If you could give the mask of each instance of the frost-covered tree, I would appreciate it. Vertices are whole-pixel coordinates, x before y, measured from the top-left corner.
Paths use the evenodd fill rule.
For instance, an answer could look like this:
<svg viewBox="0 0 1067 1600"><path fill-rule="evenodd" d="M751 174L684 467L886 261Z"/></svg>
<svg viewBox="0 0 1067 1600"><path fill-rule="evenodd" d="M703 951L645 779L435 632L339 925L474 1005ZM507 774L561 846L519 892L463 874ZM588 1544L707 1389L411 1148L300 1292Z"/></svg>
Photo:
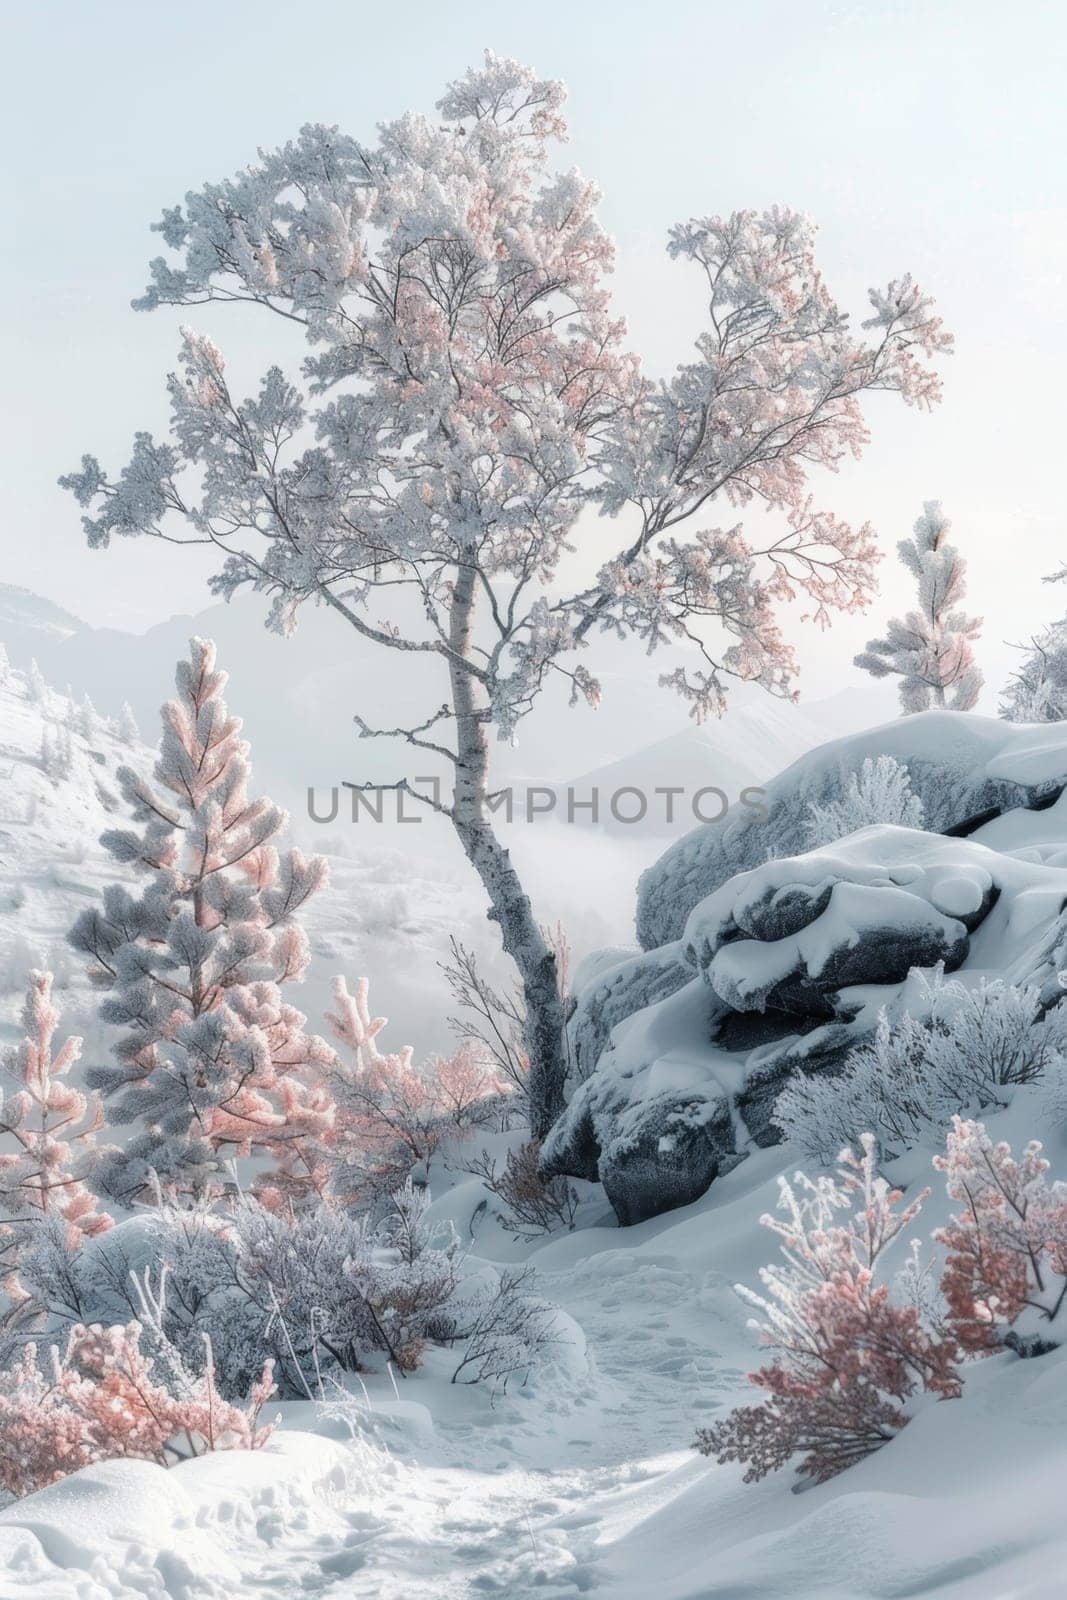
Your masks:
<svg viewBox="0 0 1067 1600"><path fill-rule="evenodd" d="M42 1219L54 1219L72 1244L110 1228L112 1219L100 1210L86 1182L96 1158L95 1136L103 1121L98 1097L77 1091L66 1079L81 1052L82 1039L72 1035L56 1047L59 1011L52 997L52 973L32 973L22 1013L25 1037L1 1065L5 1089L0 1092L0 1287L17 1303L26 1295L18 1279L19 1261Z"/></svg>
<svg viewBox="0 0 1067 1600"><path fill-rule="evenodd" d="M288 819L270 800L248 798L248 748L221 698L227 675L216 668L214 644L196 638L176 674L177 696L163 708L163 733L153 784L128 767L117 775L138 827L105 832L102 841L114 857L135 867L148 881L139 896L116 884L106 890L102 909L85 910L68 935L73 946L91 958L90 977L109 993L100 1015L122 1030L114 1064L94 1066L87 1077L105 1095L111 1122L140 1124L140 1131L100 1174L108 1191L127 1200L150 1189L153 1170L167 1183L197 1187L233 1154L282 1147L320 1125L324 1108L301 1085L299 1070L331 1057L325 1042L304 1032L305 1017L283 998L282 987L301 979L310 956L297 916L305 903L326 881L326 861L290 850L281 855L273 844Z"/></svg>
<svg viewBox="0 0 1067 1600"><path fill-rule="evenodd" d="M916 1395L925 1392L948 1398L959 1394L955 1344L924 1323L913 1294L894 1293L893 1279L886 1280L884 1257L891 1244L915 1221L928 1190L904 1206L901 1195L876 1174L876 1141L868 1134L861 1141L861 1156L843 1151L838 1177L779 1179L781 1219L765 1215L760 1221L780 1236L784 1264L761 1269L764 1295L738 1285L738 1294L758 1312L754 1326L774 1359L749 1377L771 1397L758 1405L738 1408L721 1421L699 1430L695 1447L722 1462L739 1461L746 1466L745 1481L755 1481L800 1456L799 1473L816 1482L824 1482L883 1446L907 1423Z"/></svg>
<svg viewBox="0 0 1067 1600"><path fill-rule="evenodd" d="M1003 692L999 715L1012 722L1021 723L1051 722L1067 719L1067 617L1036 634L1023 650L1022 662Z"/></svg>
<svg viewBox="0 0 1067 1600"><path fill-rule="evenodd" d="M133 711L128 701L124 701L122 706L117 728L118 736L122 742L129 746L135 746L140 741L140 731Z"/></svg>
<svg viewBox="0 0 1067 1600"><path fill-rule="evenodd" d="M823 805L814 802L809 805L808 846L814 848L831 844L862 828L877 824L889 824L922 829L924 818L922 799L912 791L908 769L887 754L875 758L866 758L859 773L852 772L844 795Z"/></svg>
<svg viewBox="0 0 1067 1600"><path fill-rule="evenodd" d="M73 765L73 749L69 727L61 722L52 727L46 723L42 729L40 761L43 770L54 783L58 783L69 776Z"/></svg>
<svg viewBox="0 0 1067 1600"><path fill-rule="evenodd" d="M42 707L47 704L49 697L49 692L47 684L35 658L32 657L26 679L28 697L31 702Z"/></svg>
<svg viewBox="0 0 1067 1600"><path fill-rule="evenodd" d="M433 121L412 113L382 127L374 144L319 126L165 213L158 229L178 260L156 259L142 308L247 302L304 329L311 347L300 384L272 366L251 399L231 391L222 354L209 339L186 329L171 389L171 436L136 435L131 462L114 478L90 455L63 482L88 510L84 527L94 547L118 533L212 544L225 553L212 587L227 597L247 584L272 597L270 623L288 631L309 602L344 620L366 643L421 659L428 668L426 710L399 729L374 729L358 714L360 734L387 733L439 758L453 777L452 790L423 798L449 819L480 878L523 985L535 1137L542 1137L563 1104L563 1021L554 957L495 824L488 737L509 738L544 686L562 678L574 699L598 700L599 686L580 653L596 630L692 647L693 664L668 675L699 717L720 709L732 677L787 694L796 662L779 629L778 605L801 592L818 620L867 603L876 553L869 527L854 530L810 501L808 473L860 450L867 437L859 400L866 392L893 391L920 407L937 401L940 383L924 362L951 342L909 276L871 293L870 339L857 337L817 271L812 224L786 209L697 218L671 230L669 254L694 265L706 285L708 316L692 356L664 383L644 377L611 313L605 283L614 252L595 217L596 187L549 162L548 142L564 137L563 86L489 53L482 65L448 87ZM591 507L618 524L613 548L592 575L570 586L563 564ZM755 500L779 514L780 526L765 537L711 521L715 501L733 508Z"/></svg>
<svg viewBox="0 0 1067 1600"><path fill-rule="evenodd" d="M84 738L88 740L95 736L99 728L99 719L92 701L86 692L76 711L74 729Z"/></svg>
<svg viewBox="0 0 1067 1600"><path fill-rule="evenodd" d="M6 648L7 647L0 641L0 688L6 687L10 679L10 662Z"/></svg>
<svg viewBox="0 0 1067 1600"><path fill-rule="evenodd" d="M886 637L870 641L865 651L855 657L855 663L877 677L898 676L902 712L909 713L945 706L958 710L970 710L976 702L984 680L975 661L972 643L978 636L983 622L957 609L966 592L966 564L956 547L947 541L951 525L937 501L929 501L914 526L913 536L897 544L900 559L917 582L917 607L902 618L890 620Z"/></svg>

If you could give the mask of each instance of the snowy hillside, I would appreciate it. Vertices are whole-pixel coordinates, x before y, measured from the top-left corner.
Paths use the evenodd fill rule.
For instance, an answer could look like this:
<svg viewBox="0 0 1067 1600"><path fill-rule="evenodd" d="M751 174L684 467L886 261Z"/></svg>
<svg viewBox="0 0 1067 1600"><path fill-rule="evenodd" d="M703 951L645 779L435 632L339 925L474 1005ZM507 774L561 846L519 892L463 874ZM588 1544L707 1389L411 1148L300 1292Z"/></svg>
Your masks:
<svg viewBox="0 0 1067 1600"><path fill-rule="evenodd" d="M570 1342L538 1380L499 1399L448 1384L448 1364L436 1360L394 1389L385 1374L367 1374L350 1404L288 1403L282 1429L265 1453L212 1455L168 1471L142 1462L104 1463L0 1513L3 1600L251 1600L255 1596L314 1593L374 1600L464 1600L491 1593L518 1600L591 1594L610 1600L722 1600L739 1595L783 1600L1055 1600L1066 1550L1059 1503L1066 1460L1064 1352L1031 1362L997 1356L972 1369L963 1399L929 1407L886 1449L831 1483L796 1496L787 1472L754 1487L742 1485L738 1468L712 1465L687 1448L695 1427L745 1398L753 1341L732 1282L751 1281L767 1250L757 1218L775 1204L775 1174L791 1165L787 1151L755 1155L693 1206L628 1230L592 1225L530 1251L542 1291L572 1319ZM467 1181L437 1202L472 1240L472 1258L516 1253L516 1247L474 1216L477 1186ZM1006 1133L1017 1139L1026 1115L1016 1115ZM1062 1164L1067 1148L1059 1138L1052 1153Z"/></svg>
<svg viewBox="0 0 1067 1600"><path fill-rule="evenodd" d="M467 1171L483 1144L499 1159L516 1135L486 1132L444 1151L430 1169L432 1223L456 1228L468 1279L512 1265L534 1268L537 1295L552 1306L554 1345L526 1383L495 1393L450 1382L457 1354L439 1347L401 1381L381 1360L320 1398L269 1404L282 1426L263 1451L213 1453L166 1470L147 1461L104 1461L0 1511L1 1600L249 1600L265 1594L319 1593L390 1600L459 1600L479 1594L681 1600L750 1595L765 1600L1053 1600L1065 1555L1057 1488L1067 1464L1064 1351L1026 1362L1007 1351L966 1367L962 1399L925 1406L888 1448L798 1497L789 1471L754 1486L692 1450L693 1433L752 1397L753 1336L734 1284L753 1284L773 1249L759 1218L775 1209L778 1177L798 1164L797 1148L748 1144L696 1201L620 1229L599 1187L582 1182L575 1230L522 1241L500 1219L483 1177ZM852 984L827 962L843 946L869 962L871 928L896 930L878 960L930 963L940 953L980 975L1055 982L1067 839L1062 802L1009 809L962 841L889 826L854 835L833 851L766 864L692 906L683 944L622 962L609 952L579 972L579 1025L603 1047L611 1012L594 1024L589 995L629 992L619 975L660 971L667 998L634 1008L590 1083L627 1080L669 1097L705 1071L736 1089L746 1051L708 1041L728 994L739 1018L763 985L771 1016L798 953L807 972L815 1033L843 1025L821 1014L827 996L839 995L842 1024L861 1033L893 984ZM94 840L115 815L109 778L121 760L151 765L151 753L99 725L90 739L74 734L69 774L56 781L40 767L41 737L65 708L60 695L36 701L26 676L11 672L3 688L5 973L38 948L55 961L70 914L117 873ZM461 923L453 880L411 882L402 857L351 853L343 840L332 857L333 882L310 918L314 961L301 1003L314 1013L325 1001L327 971L368 969L407 1022L434 1008L431 957ZM998 753L985 749L983 777L1054 788L1065 762L1062 732L1004 728ZM1034 1084L986 1121L1017 1148L1050 1116L1045 1090ZM945 1224L951 1208L922 1148L891 1161L891 1174L911 1191L934 1179L921 1228ZM60 957L64 1005L91 1027L82 977ZM1045 1139L1054 1172L1067 1172L1067 1124L1058 1121ZM830 919L850 911L855 937L840 938ZM821 758L828 771L842 754L834 745ZM660 1148L661 1180L672 1156Z"/></svg>
<svg viewBox="0 0 1067 1600"><path fill-rule="evenodd" d="M88 1056L104 1039L82 963L65 944L65 934L78 911L100 899L107 884L134 880L99 843L101 833L126 821L115 773L123 764L150 773L157 754L141 736L121 737L112 719L96 714L88 737L78 730L81 700L75 693L69 769L50 775L42 766L42 740L54 745L65 733L71 710L67 695L46 683L36 699L27 673L11 668L0 687L0 1017L9 1036L30 968L53 968L69 1024L85 1037ZM452 933L478 951L492 974L502 966L498 941L487 925L479 895L462 873L420 855L416 872L410 856L339 827L318 829L313 842L331 861L332 891L313 906L309 921L313 960L304 988L307 1010L320 1015L328 1004L334 973L375 974L375 1006L391 1018L420 1055L442 1045L440 1019L449 1009L449 992L438 966ZM169 672L155 683L156 712L141 728L158 732L158 708L168 688Z"/></svg>
<svg viewBox="0 0 1067 1600"><path fill-rule="evenodd" d="M147 769L153 760L150 750L136 737L122 737L102 717L91 718L88 733L66 725L81 706L44 684L36 695L27 674L9 669L0 685L0 980L4 1033L10 1036L10 1016L31 967L53 967L72 1021L92 1045L97 1030L89 989L75 955L64 947L63 936L78 909L95 901L109 883L129 881L129 875L99 844L100 833L118 821L122 809L115 773L122 764ZM49 772L47 750L69 740L67 761L54 761Z"/></svg>

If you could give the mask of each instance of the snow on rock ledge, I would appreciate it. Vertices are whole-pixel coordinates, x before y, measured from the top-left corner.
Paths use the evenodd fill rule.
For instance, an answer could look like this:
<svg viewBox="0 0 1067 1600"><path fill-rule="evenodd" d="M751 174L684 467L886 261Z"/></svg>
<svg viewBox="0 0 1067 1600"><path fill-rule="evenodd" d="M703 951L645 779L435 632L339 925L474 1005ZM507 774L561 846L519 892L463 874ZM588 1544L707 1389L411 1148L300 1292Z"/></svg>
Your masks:
<svg viewBox="0 0 1067 1600"><path fill-rule="evenodd" d="M763 864L734 877L691 910L681 942L595 970L578 998L573 1024L583 1065L598 1062L544 1143L543 1171L601 1180L621 1222L629 1224L691 1201L753 1148L778 1142L773 1106L792 1073L836 1071L847 1052L874 1028L880 1008L896 1001L911 969L935 965L1036 985L1047 1004L1064 996L1058 975L1067 965L1067 867L1036 859L1029 850L1007 855L976 842L891 825L863 829L831 847Z"/></svg>
<svg viewBox="0 0 1067 1600"><path fill-rule="evenodd" d="M970 931L980 924L998 893L991 866L996 857L978 847L909 829L885 826L862 829L834 847L768 863L734 878L698 905L688 918L682 942L685 957L729 1006L738 1011L780 1010L818 1018L838 1015L837 991L850 985L901 983L912 967L944 963L947 971L960 967L968 952ZM989 856L989 865L974 857Z"/></svg>
<svg viewBox="0 0 1067 1600"><path fill-rule="evenodd" d="M967 831L996 814L1044 796L1067 781L1067 724L1018 725L969 713L934 711L896 719L878 728L827 743L800 758L765 787L766 819L745 811L699 828L678 841L641 877L636 928L642 948L653 949L678 939L694 906L730 878L772 857L793 856L806 847L809 805L824 805L844 794L849 777L861 770L864 760L887 754L908 768L912 789L923 802L926 827L934 832Z"/></svg>

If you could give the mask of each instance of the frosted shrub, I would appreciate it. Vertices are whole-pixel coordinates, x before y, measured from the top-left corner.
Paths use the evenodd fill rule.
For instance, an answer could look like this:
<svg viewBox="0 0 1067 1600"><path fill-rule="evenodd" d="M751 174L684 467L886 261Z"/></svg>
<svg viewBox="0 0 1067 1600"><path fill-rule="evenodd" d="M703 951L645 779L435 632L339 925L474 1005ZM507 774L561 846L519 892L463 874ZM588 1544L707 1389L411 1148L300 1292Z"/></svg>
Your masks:
<svg viewBox="0 0 1067 1600"><path fill-rule="evenodd" d="M452 1374L451 1383L483 1383L503 1391L515 1377L524 1383L557 1341L553 1326L553 1307L530 1296L528 1289L533 1271L526 1269L505 1269L496 1281L476 1294L459 1314L459 1336L463 1341L462 1355Z"/></svg>
<svg viewBox="0 0 1067 1600"><path fill-rule="evenodd" d="M876 759L866 758L859 773L851 773L845 794L823 806L816 803L809 805L808 848L830 845L858 830L876 824L890 824L921 829L925 820L922 799L912 791L908 769L887 754Z"/></svg>
<svg viewBox="0 0 1067 1600"><path fill-rule="evenodd" d="M335 983L335 1010L326 1017L343 1050L326 1075L336 1106L336 1128L333 1143L334 1185L342 1195L370 1197L395 1189L414 1168L422 1175L444 1139L463 1137L498 1114L501 1097L509 1090L490 1057L471 1041L464 1041L450 1057L434 1057L423 1069L414 1063L411 1047L383 1053L376 1042L388 1019L371 1015L367 980L360 979L353 994L340 976Z"/></svg>
<svg viewBox="0 0 1067 1600"><path fill-rule="evenodd" d="M374 1249L352 1268L366 1301L375 1329L399 1370L406 1373L418 1367L426 1342L433 1338L450 1338L455 1330L451 1306L456 1292L460 1242L450 1227L443 1230L427 1221L430 1191L415 1187L409 1179L392 1197L391 1206L378 1231Z"/></svg>
<svg viewBox="0 0 1067 1600"><path fill-rule="evenodd" d="M913 1004L917 1013L906 1012L892 1020L883 1008L873 1039L853 1051L839 1076L794 1077L778 1099L774 1118L783 1133L811 1158L827 1166L841 1145L854 1144L861 1130L873 1130L885 1154L897 1154L917 1144L940 1147L945 1126L955 1114L1007 1105L1016 1086L1046 1079L1059 1083L1067 1050L1067 1007L1057 1006L1042 1014L1038 990L992 980L971 988L935 969L931 978L919 977Z"/></svg>
<svg viewBox="0 0 1067 1600"><path fill-rule="evenodd" d="M468 1168L502 1204L496 1216L518 1239L531 1240L559 1229L573 1230L579 1195L563 1175L544 1180L539 1173L540 1141L528 1140L516 1149L507 1151L503 1172L499 1171L493 1158L485 1150Z"/></svg>
<svg viewBox="0 0 1067 1600"><path fill-rule="evenodd" d="M521 1098L527 1120L532 1127L537 1120L529 1101L530 1063L526 1042L529 1018L521 989L501 990L489 982L482 971L475 952L451 937L449 960L439 965L462 1014L449 1017L450 1026L460 1039L477 1047L494 1062L499 1075ZM557 990L562 1009L564 1027L562 1041L567 1078L573 1078L575 1066L567 1024L573 1015L576 1003L569 991L573 952L561 922L553 926L542 926L540 931L546 945L554 953Z"/></svg>
<svg viewBox="0 0 1067 1600"><path fill-rule="evenodd" d="M944 1173L949 1198L962 1203L960 1211L935 1237L949 1253L941 1286L949 1308L951 1331L963 1350L983 1354L1007 1345L1029 1355L1050 1348L1045 1332L1062 1310L1067 1293L1067 1184L1047 1179L1049 1164L1038 1141L1030 1141L1017 1161L1006 1142L992 1142L982 1124L954 1116L944 1155L935 1158L935 1166Z"/></svg>
<svg viewBox="0 0 1067 1600"><path fill-rule="evenodd" d="M223 1391L230 1395L243 1393L265 1358L273 1361L282 1393L300 1398L318 1393L323 1375L331 1369L357 1371L386 1354L402 1372L416 1367L426 1341L435 1336L455 1289L459 1252L454 1234L430 1226L424 1217L429 1196L407 1184L392 1197L387 1214L379 1221L352 1215L330 1202L295 1210L285 1203L276 1211L247 1195L224 1207L204 1202L193 1208L165 1205L159 1213L159 1251L169 1275L167 1335L194 1366L205 1333L211 1338ZM111 1295L113 1286L97 1278L96 1290Z"/></svg>
<svg viewBox="0 0 1067 1600"><path fill-rule="evenodd" d="M745 1482L755 1481L799 1458L798 1472L817 1483L825 1481L880 1448L907 1424L918 1395L956 1396L959 1391L954 1344L926 1325L914 1297L897 1293L885 1275L884 1256L896 1238L915 1221L928 1190L908 1204L875 1171L875 1140L867 1133L860 1139L861 1155L843 1150L837 1177L779 1179L782 1219L765 1215L760 1221L780 1237L784 1262L761 1269L764 1295L740 1285L737 1292L758 1313L752 1324L773 1359L749 1378L770 1396L760 1404L738 1408L722 1420L697 1431L696 1448L721 1462L738 1461L745 1465Z"/></svg>
<svg viewBox="0 0 1067 1600"><path fill-rule="evenodd" d="M272 1430L258 1425L259 1412L275 1387L267 1365L243 1406L225 1402L216 1390L210 1345L200 1373L190 1374L175 1351L162 1347L137 1321L109 1328L74 1326L63 1345L40 1351L33 1342L22 1347L12 1363L0 1371L0 1488L16 1496L26 1495L91 1463L119 1458L152 1461L162 1466L218 1449L254 1449L263 1446Z"/></svg>

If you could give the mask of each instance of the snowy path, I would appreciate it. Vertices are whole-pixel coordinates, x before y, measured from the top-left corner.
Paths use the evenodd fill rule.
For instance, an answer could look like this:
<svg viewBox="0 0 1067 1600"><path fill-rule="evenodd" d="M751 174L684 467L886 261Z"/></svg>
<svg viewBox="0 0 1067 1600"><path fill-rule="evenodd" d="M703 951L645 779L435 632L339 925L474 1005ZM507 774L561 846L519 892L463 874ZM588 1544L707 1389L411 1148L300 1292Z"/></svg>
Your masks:
<svg viewBox="0 0 1067 1600"><path fill-rule="evenodd" d="M248 1600L254 1597L302 1595L373 1600L453 1600L482 1595L560 1597L605 1593L597 1544L603 1516L622 1494L655 1494L656 1480L673 1478L680 1463L701 1470L684 1447L693 1434L695 1400L705 1401L730 1373L718 1373L706 1340L699 1278L672 1262L644 1261L620 1247L541 1275L540 1288L579 1322L588 1343L589 1371L554 1375L552 1383L490 1405L482 1390L452 1388L433 1376L402 1386L400 1407L376 1397L376 1442L350 1441L338 1419L310 1423L332 1437L280 1436L280 1456L214 1456L158 1478L189 1490L194 1506L177 1508L170 1539L150 1514L147 1535L132 1518L127 1541L94 1563L59 1552L68 1573L46 1579L33 1549L14 1561L4 1540L7 1519L33 1525L53 1562L64 1506L57 1502L44 1533L29 1509L62 1491L62 1484L0 1518L0 1558L6 1558L0 1599L123 1600L136 1595L169 1600ZM285 1421L306 1430L309 1407L292 1406ZM217 1571L219 1546L226 1552L226 1572Z"/></svg>
<svg viewBox="0 0 1067 1600"><path fill-rule="evenodd" d="M699 1284L681 1267L638 1262L625 1251L594 1257L565 1273L544 1273L540 1287L578 1321L587 1338L592 1372L585 1386L565 1384L556 1395L542 1390L529 1421L521 1415L521 1402L437 1423L432 1465L392 1456L388 1485L378 1484L367 1499L358 1483L353 1506L345 1493L326 1494L319 1508L296 1509L284 1522L269 1506L239 1530L243 1551L233 1550L248 1596L304 1593L395 1600L451 1600L476 1595L560 1597L602 1592L596 1547L603 1508L623 1489L671 1475L667 1463L646 1459L686 1444L694 1428L694 1396L706 1399L732 1372L718 1373L706 1345L682 1330L700 1321Z"/></svg>
<svg viewBox="0 0 1067 1600"><path fill-rule="evenodd" d="M210 1455L169 1472L142 1462L111 1462L86 1470L0 1513L0 1600L478 1600L576 1600L1032 1600L1059 1600L1067 1555L1061 1506L1067 1432L1067 1349L1036 1362L996 1357L969 1370L964 1399L926 1408L890 1447L831 1483L795 1496L788 1472L747 1487L735 1467L717 1467L688 1449L696 1425L743 1394L752 1348L745 1312L728 1285L755 1274L759 1216L773 1200L774 1153L762 1152L727 1177L698 1205L630 1230L589 1227L533 1251L542 1291L582 1330L571 1357L493 1405L483 1389L450 1386L448 1352L435 1351L396 1399L385 1376L371 1382L371 1410L360 1400L355 1436L338 1410L290 1402L269 1450Z"/></svg>

